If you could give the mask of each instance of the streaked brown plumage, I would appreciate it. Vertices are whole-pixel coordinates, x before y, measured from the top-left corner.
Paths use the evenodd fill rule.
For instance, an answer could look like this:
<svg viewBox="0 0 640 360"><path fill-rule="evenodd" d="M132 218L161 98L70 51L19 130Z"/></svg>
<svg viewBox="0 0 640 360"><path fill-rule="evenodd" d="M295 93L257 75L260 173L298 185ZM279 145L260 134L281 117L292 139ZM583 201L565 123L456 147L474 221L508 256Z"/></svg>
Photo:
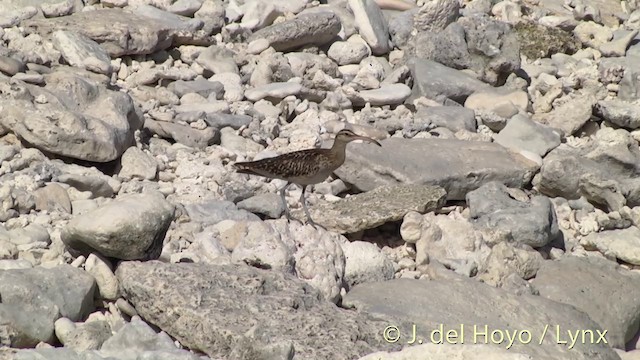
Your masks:
<svg viewBox="0 0 640 360"><path fill-rule="evenodd" d="M381 146L378 142L368 137L357 135L350 130L344 129L337 133L333 146L329 149L307 149L284 154L275 157L262 159L257 161L234 163L237 173L242 173L285 180L287 184L279 191L285 208L287 219L291 219L285 197L285 191L291 183L299 185L302 189L300 200L309 223L315 225L308 211L304 195L307 186L322 182L344 163L345 157L346 145L353 140L363 140Z"/></svg>

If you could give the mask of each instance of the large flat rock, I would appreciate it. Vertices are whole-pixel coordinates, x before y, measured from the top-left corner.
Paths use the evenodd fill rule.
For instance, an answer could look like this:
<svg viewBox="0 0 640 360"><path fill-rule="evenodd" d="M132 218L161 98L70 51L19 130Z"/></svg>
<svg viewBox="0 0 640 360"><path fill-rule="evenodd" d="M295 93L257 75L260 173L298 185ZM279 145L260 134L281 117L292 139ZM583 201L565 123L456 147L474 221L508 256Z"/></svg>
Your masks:
<svg viewBox="0 0 640 360"><path fill-rule="evenodd" d="M434 186L410 185L397 185L380 187L368 192L354 195L336 202L322 202L310 208L310 213L314 221L328 230L344 234L356 232L377 227L385 223L399 221L410 211L425 213L435 210L443 205L446 195L444 189ZM295 211L296 216L302 216L301 211Z"/></svg>
<svg viewBox="0 0 640 360"><path fill-rule="evenodd" d="M449 338L449 342L460 344L490 344L504 349L510 344L506 334L517 334L509 349L515 353L528 354L534 359L612 359L620 359L613 349L601 342L596 344L597 334L592 341L577 341L570 350L568 344L558 343L569 339L567 330L575 331L592 330L594 334L604 330L585 314L571 306L532 295L519 295L466 278L421 280L401 279L355 286L343 299L343 305L356 308L360 311L388 321L388 326L397 327L400 338L395 342L404 345L412 342L414 324L416 331L416 345L420 343L431 343L432 332L442 327L445 340L449 329L457 332ZM518 334L525 334L522 341L518 340ZM487 330L488 336L479 335ZM527 340L527 331L531 338ZM556 332L558 328L560 337Z"/></svg>
<svg viewBox="0 0 640 360"><path fill-rule="evenodd" d="M435 185L443 187L446 191L448 200L463 200L467 192L479 188L482 184L492 181L498 181L510 187L521 188L527 184L537 170L537 165L520 155L510 151L498 144L448 139L411 139L389 138L381 141L382 147L364 146L360 144L350 144L347 148L347 156L344 165L334 172L344 181L350 183L360 190L367 191L383 185L406 184Z"/></svg>
<svg viewBox="0 0 640 360"><path fill-rule="evenodd" d="M582 258L571 256L567 256L555 261L544 261L532 283L535 288L539 290L541 296L552 300L572 305L578 309L585 312L604 329L608 330L607 339L611 346L625 350L625 345L638 331L640 315L640 276L622 268L615 262L600 258Z"/></svg>
<svg viewBox="0 0 640 360"><path fill-rule="evenodd" d="M150 54L167 48L173 43L175 34L186 29L176 26L175 22L171 21L163 22L155 18L145 16L120 9L104 9L92 11L75 13L69 16L54 18L43 18L27 20L22 23L28 33L38 33L46 38L59 29L79 33L97 42L113 57L136 54Z"/></svg>
<svg viewBox="0 0 640 360"><path fill-rule="evenodd" d="M295 359L353 359L378 350L388 350L400 347L384 342L379 333L387 325L362 314L341 309L323 299L319 292L303 281L277 271L266 271L243 265L211 265L191 263L171 264L151 261L147 262L123 262L116 271L124 296L145 320L157 326L181 342L184 346L201 351L213 358L238 359L291 359L295 351Z"/></svg>

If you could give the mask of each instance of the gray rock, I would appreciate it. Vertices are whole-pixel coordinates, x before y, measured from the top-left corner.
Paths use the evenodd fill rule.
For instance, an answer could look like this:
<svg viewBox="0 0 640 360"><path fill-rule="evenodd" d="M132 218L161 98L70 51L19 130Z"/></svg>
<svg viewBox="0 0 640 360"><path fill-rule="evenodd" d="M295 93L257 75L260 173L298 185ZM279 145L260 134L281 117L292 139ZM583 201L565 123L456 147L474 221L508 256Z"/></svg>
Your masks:
<svg viewBox="0 0 640 360"><path fill-rule="evenodd" d="M640 99L640 68L634 65L640 61L640 56L636 55L634 56L629 56L625 57L627 61L625 67L623 76L619 83L618 99L625 101L632 101Z"/></svg>
<svg viewBox="0 0 640 360"><path fill-rule="evenodd" d="M412 96L410 99L422 96L442 102L447 98L462 104L469 95L476 92L487 90L490 86L461 71L450 68L433 61L416 58L411 58L408 63L414 83Z"/></svg>
<svg viewBox="0 0 640 360"><path fill-rule="evenodd" d="M478 279L489 285L498 287L518 293L524 293L529 285L526 281L536 276L544 260L540 253L527 246L520 246L516 244L505 242L501 242L491 247L491 252L484 263L479 270ZM520 286L513 288L514 283L513 278L517 278Z"/></svg>
<svg viewBox="0 0 640 360"><path fill-rule="evenodd" d="M357 285L343 298L343 306L355 307L359 313L365 313L387 321L399 338L397 344L411 344L415 325L416 341L431 342L430 337L433 332L439 330L442 336L453 344L486 344L503 349L510 345L509 351L528 355L536 359L620 359L607 344L592 342L577 342L571 350L567 349L568 345L559 345L558 340L568 341L567 330L591 330L595 333L604 330L584 313L571 306L531 295L518 295L463 277L457 277L455 281L449 279L417 280L401 279ZM506 331L516 335L512 344L507 340ZM503 335L492 342L491 336L493 330ZM524 331L525 341L519 341L517 335ZM453 331L451 337L447 338L449 329ZM532 337L527 343L527 331ZM464 332L464 342L460 335ZM556 328L560 336L556 336Z"/></svg>
<svg viewBox="0 0 640 360"><path fill-rule="evenodd" d="M368 50L365 44L358 41L335 41L327 51L327 56L335 61L338 65L357 64L367 56Z"/></svg>
<svg viewBox="0 0 640 360"><path fill-rule="evenodd" d="M279 195L271 193L267 193L265 194L259 194L238 202L237 205L238 209L246 210L252 213L261 214L273 219L279 218L285 210Z"/></svg>
<svg viewBox="0 0 640 360"><path fill-rule="evenodd" d="M50 235L48 231L44 226L34 223L32 223L23 228L18 228L12 229L8 231L9 241L17 245L23 245L35 243L42 243L49 244L51 241Z"/></svg>
<svg viewBox="0 0 640 360"><path fill-rule="evenodd" d="M439 185L447 191L447 200L463 200L467 192L476 189L486 182L499 181L510 187L520 188L528 184L532 176L537 170L537 165L517 154L512 153L500 145L491 143L444 139L410 139L389 138L381 141L382 147L369 146L358 144L352 144L347 149L347 154L345 164L335 172L342 180L353 185L360 190L367 191L383 185L405 184L428 185Z"/></svg>
<svg viewBox="0 0 640 360"><path fill-rule="evenodd" d="M382 55L388 53L391 49L389 38L389 32L387 22L382 13L377 3L373 0L348 0L348 5L354 15L355 23L359 33L362 37L369 45L374 55Z"/></svg>
<svg viewBox="0 0 640 360"><path fill-rule="evenodd" d="M116 8L96 10L100 12L78 12L68 16L56 18L26 20L23 24L28 32L36 32L45 37L58 30L64 30L81 34L99 43L110 56L117 57L124 55L141 54L150 54L167 48L172 44L175 33L183 29L172 28L170 24L153 19Z"/></svg>
<svg viewBox="0 0 640 360"><path fill-rule="evenodd" d="M234 58L234 53L230 50L222 46L212 45L202 51L195 61L205 69L217 74L230 72L231 73L239 74L239 70Z"/></svg>
<svg viewBox="0 0 640 360"><path fill-rule="evenodd" d="M457 22L449 25L444 30L428 31L419 32L415 37L414 42L414 51L417 58L434 61L450 68L461 70L470 67L472 63L471 54L470 56L465 37L465 29Z"/></svg>
<svg viewBox="0 0 640 360"><path fill-rule="evenodd" d="M627 139L623 142L605 140L604 142L597 141L581 148L570 147L562 144L547 155L540 170L539 182L536 186L542 194L554 197L559 196L569 199L577 199L583 196L592 203L605 206L610 209L617 210L626 204L631 207L640 205L640 184L635 177L639 170L640 152L631 145L633 140ZM619 129L625 137L630 136L623 130Z"/></svg>
<svg viewBox="0 0 640 360"><path fill-rule="evenodd" d="M284 237L268 224L264 222L250 222L243 226L242 239L227 237L224 233L220 235L223 243L237 242L237 245L232 249L231 260L237 263L245 263L260 268L269 269L273 269L293 274L295 261L293 255L295 251L295 247L287 237Z"/></svg>
<svg viewBox="0 0 640 360"><path fill-rule="evenodd" d="M362 102L358 101L351 101L356 105L364 105L364 103L368 103L372 106L397 105L403 103L411 94L411 90L407 85L400 83L395 84L383 84L379 89L365 90L360 91L358 95L362 98Z"/></svg>
<svg viewBox="0 0 640 360"><path fill-rule="evenodd" d="M42 188L39 189L34 192L35 204L35 209L40 211L45 210L49 212L59 211L67 213L71 213L72 209L70 198L66 190L61 186L55 183L51 183Z"/></svg>
<svg viewBox="0 0 640 360"><path fill-rule="evenodd" d="M288 51L306 45L322 45L330 41L339 33L341 26L339 18L332 12L328 11L311 14L301 14L292 19L266 27L254 33L249 39L251 41L262 38L267 39L272 47L277 51Z"/></svg>
<svg viewBox="0 0 640 360"><path fill-rule="evenodd" d="M256 221L260 221L259 217L245 210L239 210L233 202L214 199L199 203L189 204L185 204L185 208L191 220L195 222L199 222L203 224L203 226L215 224L225 219L230 220L243 221L241 220Z"/></svg>
<svg viewBox="0 0 640 360"><path fill-rule="evenodd" d="M57 182L64 183L73 187L80 191L88 191L92 193L94 197L101 197L110 198L114 195L115 191L113 187L109 183L106 176L102 177L89 175L69 174L62 174L57 177Z"/></svg>
<svg viewBox="0 0 640 360"><path fill-rule="evenodd" d="M592 257L580 258L572 256L567 256L555 261L544 261L532 284L539 292L540 296L551 300L575 306L579 310L583 311L603 328L608 330L606 338L611 347L625 349L625 345L638 332L640 313L640 305L636 300L640 295L640 277L630 271L623 269L616 263L608 260Z"/></svg>
<svg viewBox="0 0 640 360"><path fill-rule="evenodd" d="M167 10L172 13L183 16L191 17L202 7L204 0L178 0L171 5Z"/></svg>
<svg viewBox="0 0 640 360"><path fill-rule="evenodd" d="M221 129L225 127L229 127L237 130L243 126L248 126L251 122L253 118L247 115L241 115L218 113L207 113L204 120L209 126L214 128Z"/></svg>
<svg viewBox="0 0 640 360"><path fill-rule="evenodd" d="M23 62L8 56L0 55L0 73L3 73L7 75L12 76L18 73L23 72L27 69Z"/></svg>
<svg viewBox="0 0 640 360"><path fill-rule="evenodd" d="M162 138L172 139L181 144L192 147L201 149L220 142L220 134L218 130L210 127L208 127L203 130L194 129L192 127L170 122L152 120L147 118L144 123L144 128L152 133L157 135Z"/></svg>
<svg viewBox="0 0 640 360"><path fill-rule="evenodd" d="M118 158L133 141L133 133L143 125L131 98L123 92L109 90L104 86L87 78L68 72L60 71L46 75L47 84L44 88L23 83L11 85L5 82L0 82L0 87L5 89L0 97L0 105L4 110L4 115L0 120L0 126L8 129L24 140L43 151L78 159L99 162L107 162ZM55 114L56 122L51 120L51 114Z"/></svg>
<svg viewBox="0 0 640 360"><path fill-rule="evenodd" d="M93 298L95 290L95 281L92 276L67 264L47 269L40 267L22 269L0 270L0 293L2 300L0 307L0 317L2 325L2 343L15 347L33 347L40 341L52 342L54 321L62 316L76 321L85 318L93 309Z"/></svg>
<svg viewBox="0 0 640 360"><path fill-rule="evenodd" d="M100 68L105 69L100 73L109 74L111 69L111 59L108 53L95 41L81 34L62 30L57 30L52 35L54 46L58 49L68 64L76 67L87 68L87 58L94 58L100 64Z"/></svg>
<svg viewBox="0 0 640 360"><path fill-rule="evenodd" d="M562 131L564 136L568 136L573 134L577 131L591 118L593 106L597 103L594 94L576 92L565 96L554 102L554 109L548 113L537 113L533 115L533 120Z"/></svg>
<svg viewBox="0 0 640 360"><path fill-rule="evenodd" d="M78 326L68 334L65 337L64 345L77 351L90 350L96 350L100 348L106 340L111 337L111 329L108 322L104 320L97 321L86 322Z"/></svg>
<svg viewBox="0 0 640 360"><path fill-rule="evenodd" d="M509 75L517 71L520 67L520 50L519 39L509 24L486 17L473 16L475 17L462 17L458 22L465 29L465 36L468 48L471 55L471 62L469 68L479 75L480 79L493 85L503 85Z"/></svg>
<svg viewBox="0 0 640 360"><path fill-rule="evenodd" d="M134 145L124 152L121 158L121 168L118 175L123 178L128 179L138 178L144 180L150 180L155 179L158 165L154 158Z"/></svg>
<svg viewBox="0 0 640 360"><path fill-rule="evenodd" d="M634 265L640 265L640 230L636 226L632 226L625 229L606 230L599 232L590 233L581 240L581 244L588 249L596 249L606 255Z"/></svg>
<svg viewBox="0 0 640 360"><path fill-rule="evenodd" d="M130 323L127 323L111 337L105 341L98 353L108 359L119 358L129 359L154 358L152 359L167 360L173 359L180 360L200 360L200 357L184 349L178 349L172 339L165 332L156 333L148 324L141 320L139 316L133 316Z"/></svg>
<svg viewBox="0 0 640 360"><path fill-rule="evenodd" d="M342 233L352 233L377 227L385 223L401 220L407 212L412 211L423 213L432 211L442 206L447 195L442 188L435 186L411 185L404 185L381 186L365 193L357 194L335 202L323 202L309 208L309 212L316 223L331 231ZM292 215L302 218L302 210L292 211Z"/></svg>
<svg viewBox="0 0 640 360"><path fill-rule="evenodd" d="M286 82L282 83L273 83L252 88L245 91L245 97L249 100L255 102L262 99L275 99L278 101L292 95L298 95L302 92L303 88L301 84L293 82Z"/></svg>
<svg viewBox="0 0 640 360"><path fill-rule="evenodd" d="M169 84L167 88L173 92L179 97L186 95L184 94L195 93L207 98L212 94L214 94L215 99L222 99L224 92L224 87L220 82L214 81L210 81L204 78L199 77L194 80L188 81L178 80Z"/></svg>
<svg viewBox="0 0 640 360"><path fill-rule="evenodd" d="M518 114L508 120L506 125L495 138L495 142L506 147L535 153L541 156L545 156L551 150L560 145L560 134L548 127L533 121L527 116L522 114Z"/></svg>
<svg viewBox="0 0 640 360"><path fill-rule="evenodd" d="M630 103L618 100L600 100L594 108L594 113L606 120L618 126L629 129L636 129L640 128L640 105Z"/></svg>
<svg viewBox="0 0 640 360"><path fill-rule="evenodd" d="M82 252L88 252L96 251L103 255L120 259L150 259L159 257L165 235L173 219L174 211L174 206L165 200L161 194L156 193L138 194L121 197L94 210L75 217L70 221L62 231L61 238L66 245Z"/></svg>
<svg viewBox="0 0 640 360"><path fill-rule="evenodd" d="M501 360L531 360L531 356L510 349L500 348L482 343L475 344L463 343L451 344L445 341L440 343L429 342L417 345L408 346L397 352L375 352L362 357L357 360L406 360L421 359L425 354L429 354L429 360L469 359L480 360L484 359Z"/></svg>
<svg viewBox="0 0 640 360"><path fill-rule="evenodd" d="M506 186L496 182L490 182L467 194L466 200L470 210L470 217L478 227L500 232L507 234L509 240L516 243L529 245L536 248L544 246L559 236L560 233L554 208L549 198L542 196L533 196L529 202L521 202L511 197Z"/></svg>
<svg viewBox="0 0 640 360"><path fill-rule="evenodd" d="M431 107L421 108L414 114L414 118L411 125L411 130L405 127L405 131L409 130L409 132L414 134L420 131L435 127L443 127L455 132L463 129L470 131L475 132L477 128L477 124L474 111L465 107L445 106L435 106Z"/></svg>
<svg viewBox="0 0 640 360"><path fill-rule="evenodd" d="M371 282L384 281L392 279L395 273L393 263L375 244L363 241L355 241L342 244L342 248L345 256L345 281L348 286L347 290L358 284Z"/></svg>
<svg viewBox="0 0 640 360"><path fill-rule="evenodd" d="M301 281L279 272L261 270L242 265L168 264L153 261L144 263L126 262L121 264L116 272L125 296L145 320L159 327L191 349L201 351L214 358L292 358L294 353L301 358L328 358L337 359L356 358L372 351L393 348L390 344L383 342L378 332L387 325L354 312L344 311L323 300L318 291ZM251 309L251 320L247 321L247 309Z"/></svg>

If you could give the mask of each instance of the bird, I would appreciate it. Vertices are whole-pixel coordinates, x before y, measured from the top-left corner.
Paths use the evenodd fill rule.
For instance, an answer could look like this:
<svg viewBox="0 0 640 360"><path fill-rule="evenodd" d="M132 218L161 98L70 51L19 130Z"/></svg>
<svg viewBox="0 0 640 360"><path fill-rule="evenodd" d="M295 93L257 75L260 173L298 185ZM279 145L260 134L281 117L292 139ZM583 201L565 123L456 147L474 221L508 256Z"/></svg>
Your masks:
<svg viewBox="0 0 640 360"><path fill-rule="evenodd" d="M325 180L338 168L344 163L346 147L349 142L356 140L362 140L382 147L379 142L371 138L359 135L348 129L343 129L336 134L334 142L331 148L315 148L296 151L269 158L247 162L237 162L233 165L237 173L255 175L268 178L285 180L286 184L280 191L280 196L285 209L286 219L290 221L291 217L285 197L285 191L292 184L296 184L302 188L300 200L309 225L317 226L310 215L306 204L305 193L307 186L319 183Z"/></svg>

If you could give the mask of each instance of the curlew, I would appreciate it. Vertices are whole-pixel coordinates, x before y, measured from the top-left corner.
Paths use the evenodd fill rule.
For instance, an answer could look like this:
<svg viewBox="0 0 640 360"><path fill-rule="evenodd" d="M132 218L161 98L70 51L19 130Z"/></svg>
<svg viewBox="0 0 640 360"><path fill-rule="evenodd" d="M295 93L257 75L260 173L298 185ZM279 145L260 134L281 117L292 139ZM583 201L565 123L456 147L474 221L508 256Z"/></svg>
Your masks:
<svg viewBox="0 0 640 360"><path fill-rule="evenodd" d="M357 135L352 130L343 129L336 134L332 148L321 148L307 149L284 154L274 157L248 162L240 162L233 164L237 172L241 173L261 176L269 178L285 180L287 184L279 191L284 206L287 219L292 220L285 198L285 191L292 183L302 187L300 201L309 224L315 225L306 206L305 191L307 186L319 183L325 180L338 168L345 162L346 145L350 142L356 140L363 140L381 146L377 141L368 137Z"/></svg>

